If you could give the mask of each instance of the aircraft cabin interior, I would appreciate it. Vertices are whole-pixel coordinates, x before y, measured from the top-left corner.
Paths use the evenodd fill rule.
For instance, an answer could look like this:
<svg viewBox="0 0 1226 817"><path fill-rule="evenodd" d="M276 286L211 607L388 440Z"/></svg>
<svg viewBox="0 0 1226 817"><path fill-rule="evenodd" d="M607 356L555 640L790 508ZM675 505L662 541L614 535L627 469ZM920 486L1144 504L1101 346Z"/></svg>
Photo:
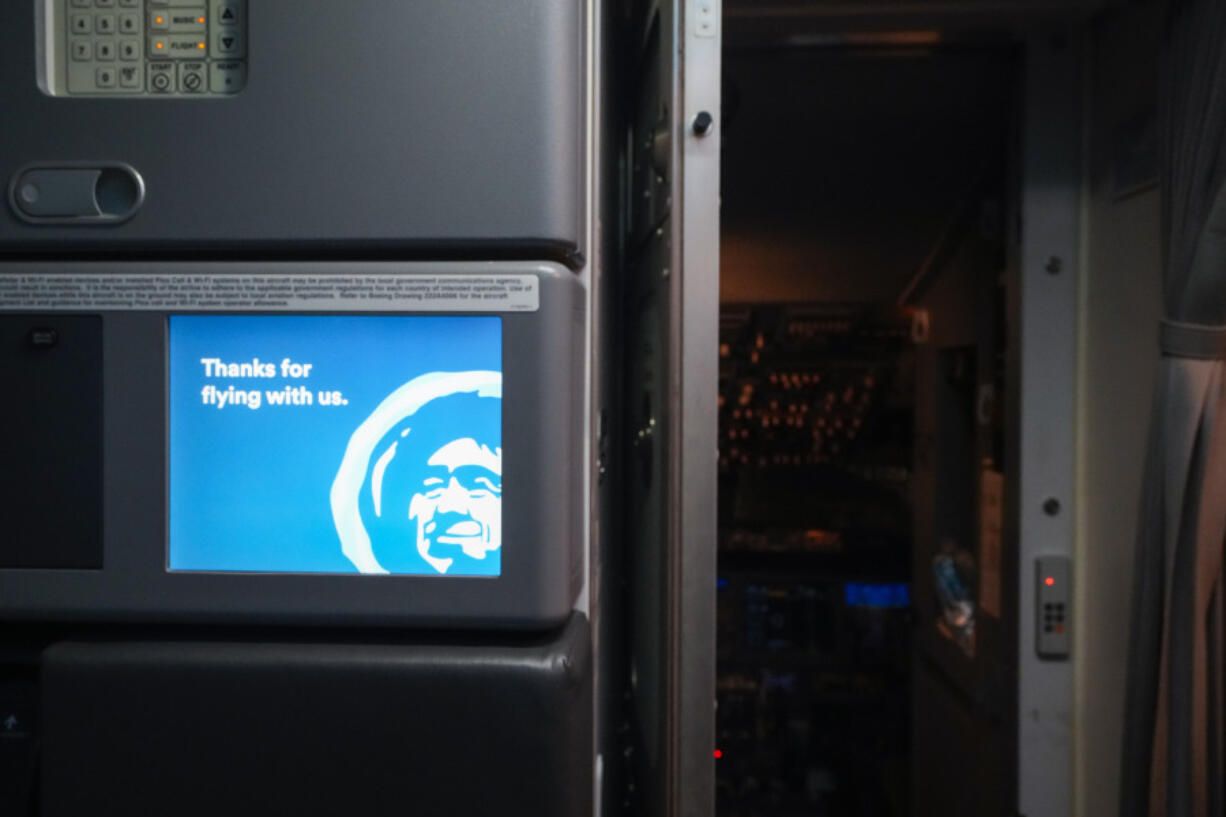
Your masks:
<svg viewBox="0 0 1226 817"><path fill-rule="evenodd" d="M8 0L0 13L0 401L0 816L314 815L482 817L1226 817L1226 4L1214 0L208 0Z"/></svg>

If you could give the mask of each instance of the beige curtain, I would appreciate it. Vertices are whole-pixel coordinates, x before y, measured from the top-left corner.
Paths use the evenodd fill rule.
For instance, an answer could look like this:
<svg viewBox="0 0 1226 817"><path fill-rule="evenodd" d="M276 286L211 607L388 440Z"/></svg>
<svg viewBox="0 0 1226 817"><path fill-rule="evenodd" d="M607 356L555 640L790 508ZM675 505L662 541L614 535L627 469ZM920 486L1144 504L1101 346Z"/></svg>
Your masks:
<svg viewBox="0 0 1226 817"><path fill-rule="evenodd" d="M1162 353L1151 431L1138 534L1120 807L1123 817L1226 817L1223 808L1225 675L1223 671L1223 547L1226 535L1226 291L1226 0L1173 0L1164 44L1161 123L1163 143L1164 292L1166 317L1161 333Z"/></svg>

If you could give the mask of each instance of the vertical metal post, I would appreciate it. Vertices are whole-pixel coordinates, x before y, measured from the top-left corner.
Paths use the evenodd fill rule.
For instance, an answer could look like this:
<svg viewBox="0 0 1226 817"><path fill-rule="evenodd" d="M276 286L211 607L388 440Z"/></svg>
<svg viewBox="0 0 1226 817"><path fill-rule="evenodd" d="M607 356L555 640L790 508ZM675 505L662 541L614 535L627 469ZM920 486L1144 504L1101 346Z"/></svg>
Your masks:
<svg viewBox="0 0 1226 817"><path fill-rule="evenodd" d="M1036 556L1045 555L1072 557L1074 530L1076 394L1076 324L1082 136L1080 96L1082 59L1076 42L1036 38L1027 43L1024 98L1022 240L1020 287L1020 482L1018 494L1019 565L1018 584L1018 811L1029 817L1068 817L1073 803L1072 715L1073 676L1072 661L1040 659L1036 649Z"/></svg>
<svg viewBox="0 0 1226 817"><path fill-rule="evenodd" d="M710 817L714 812L715 598L717 547L717 439L720 175L721 0L683 0L679 30L681 91L675 122L681 162L678 177L682 192L674 212L680 216L679 262L673 284L674 346L672 368L679 409L674 415L673 539L676 549L673 595L674 601L675 719L674 813L680 817Z"/></svg>
<svg viewBox="0 0 1226 817"><path fill-rule="evenodd" d="M603 356L609 347L603 300L606 295L602 283L606 258L599 225L605 213L603 202L605 184L602 123L605 110L603 62L605 55L603 22L605 5L601 0L585 0L585 104L586 141L584 147L587 201L588 205L584 239L587 262L582 272L587 287L586 334L586 360L584 438L587 442L584 464L585 496L584 521L586 570L584 587L574 606L587 614L592 631L593 659L592 757L593 765L592 815L600 817L604 799L604 747L609 726L604 715L607 678L604 663L601 581L600 574L603 518L602 501L605 495L594 476L602 455L602 442L596 432L599 411L604 407L607 377L604 367L611 365Z"/></svg>

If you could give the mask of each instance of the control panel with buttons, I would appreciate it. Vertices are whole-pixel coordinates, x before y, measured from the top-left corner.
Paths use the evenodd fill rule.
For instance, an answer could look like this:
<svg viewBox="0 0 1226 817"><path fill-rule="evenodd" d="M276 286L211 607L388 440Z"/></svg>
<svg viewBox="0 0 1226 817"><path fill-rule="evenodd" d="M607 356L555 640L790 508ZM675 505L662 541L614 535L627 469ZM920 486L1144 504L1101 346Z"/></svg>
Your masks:
<svg viewBox="0 0 1226 817"><path fill-rule="evenodd" d="M1043 556L1036 560L1037 597L1036 602L1036 645L1038 655L1043 658L1065 658L1069 657L1072 638L1071 627L1072 612L1070 559L1062 556Z"/></svg>
<svg viewBox="0 0 1226 817"><path fill-rule="evenodd" d="M247 77L247 0L48 0L43 16L49 46L46 91L56 96L221 96L237 94L245 88Z"/></svg>

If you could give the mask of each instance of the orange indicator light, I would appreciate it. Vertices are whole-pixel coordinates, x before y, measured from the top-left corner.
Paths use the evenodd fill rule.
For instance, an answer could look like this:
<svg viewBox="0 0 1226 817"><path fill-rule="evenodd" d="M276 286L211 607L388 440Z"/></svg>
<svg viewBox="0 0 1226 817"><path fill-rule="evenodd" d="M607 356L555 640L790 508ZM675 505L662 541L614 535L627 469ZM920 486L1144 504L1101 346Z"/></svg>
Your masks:
<svg viewBox="0 0 1226 817"><path fill-rule="evenodd" d="M204 50L206 48L206 44L202 42L200 42L199 44L198 42L198 47L200 50Z"/></svg>
<svg viewBox="0 0 1226 817"><path fill-rule="evenodd" d="M203 25L206 21L206 17L199 17L198 19L198 23Z"/></svg>
<svg viewBox="0 0 1226 817"><path fill-rule="evenodd" d="M159 42L155 44L155 49L160 50L164 49L164 44L160 42Z"/></svg>
<svg viewBox="0 0 1226 817"><path fill-rule="evenodd" d="M1046 577L1045 582L1046 586L1054 586L1055 582L1054 577Z"/></svg>
<svg viewBox="0 0 1226 817"><path fill-rule="evenodd" d="M159 17L155 18L155 23L159 25L163 24L164 22L164 18L162 17Z"/></svg>

